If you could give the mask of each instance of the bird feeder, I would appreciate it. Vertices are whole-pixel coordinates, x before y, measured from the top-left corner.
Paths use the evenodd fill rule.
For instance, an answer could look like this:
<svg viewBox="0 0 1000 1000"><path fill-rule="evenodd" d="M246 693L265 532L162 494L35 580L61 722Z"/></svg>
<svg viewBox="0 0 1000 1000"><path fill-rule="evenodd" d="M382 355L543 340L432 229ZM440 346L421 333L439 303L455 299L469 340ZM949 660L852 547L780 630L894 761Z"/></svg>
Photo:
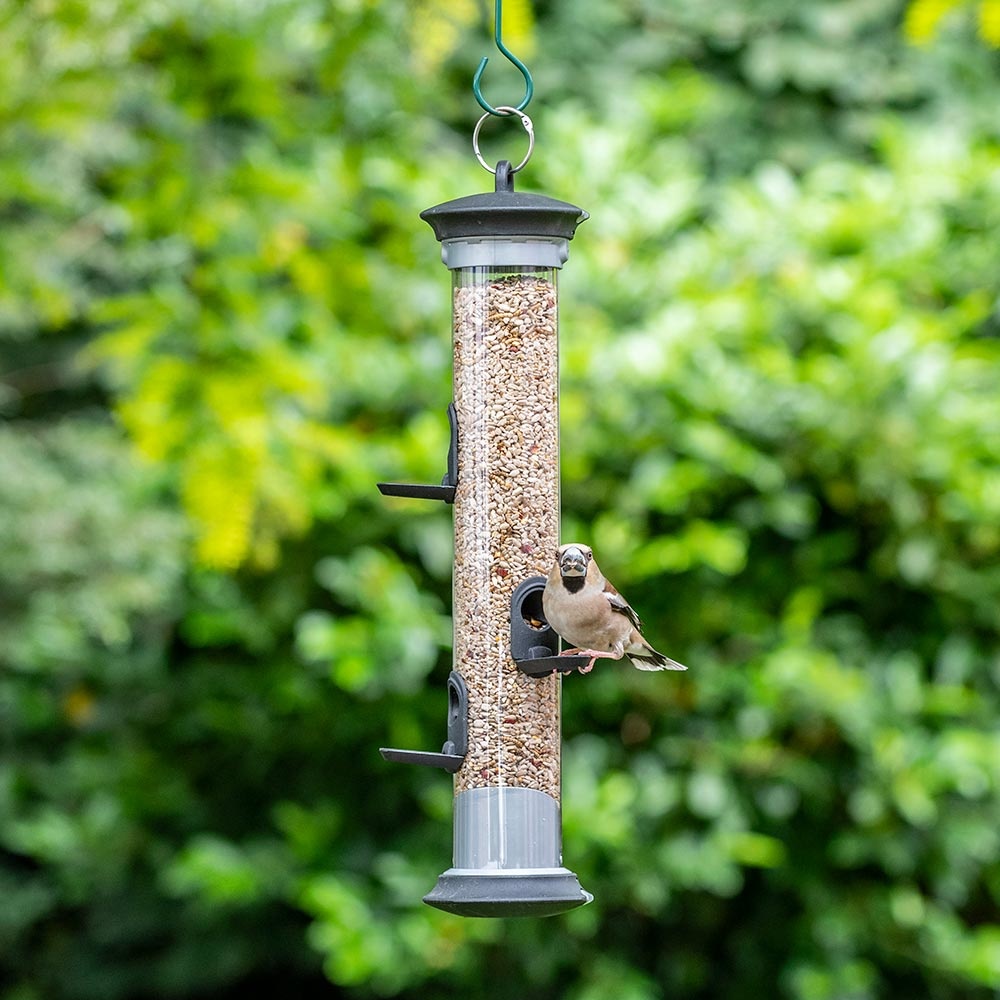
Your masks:
<svg viewBox="0 0 1000 1000"><path fill-rule="evenodd" d="M441 909L469 916L550 915L590 901L575 875L562 865L560 799L560 690L562 673L577 667L576 657L558 658L558 640L542 616L540 567L549 565L559 543L560 514L557 274L568 258L568 244L587 213L571 204L540 195L514 192L514 167L502 160L495 169L495 191L446 202L421 213L442 245L442 259L452 274L454 370L453 440L448 473L441 486L379 485L384 493L441 498L454 503L454 667L449 683L449 733L441 755L383 749L386 758L440 766L454 773L454 861L424 901ZM531 119L514 109L501 109L519 114L530 137Z"/></svg>

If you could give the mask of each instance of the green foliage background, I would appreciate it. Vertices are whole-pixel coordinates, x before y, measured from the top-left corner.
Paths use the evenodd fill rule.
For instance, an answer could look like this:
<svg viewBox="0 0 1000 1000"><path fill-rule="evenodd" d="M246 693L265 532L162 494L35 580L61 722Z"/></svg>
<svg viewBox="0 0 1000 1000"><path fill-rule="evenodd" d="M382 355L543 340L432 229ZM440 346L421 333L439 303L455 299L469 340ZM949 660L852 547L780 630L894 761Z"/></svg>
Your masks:
<svg viewBox="0 0 1000 1000"><path fill-rule="evenodd" d="M596 902L551 921L461 921L418 903L450 858L450 785L442 775L384 765L375 747L439 744L450 641L450 512L441 506L382 500L373 488L380 477L431 481L442 473L450 392L449 280L419 210L488 187L470 152L472 67L488 47L486 4L437 0L6 0L0 4L0 757L0 996L5 1000L225 998L255 987L279 996L659 998L952 999L1000 996L1000 141L997 3L760 0L510 3L509 45L532 56L538 148L519 185L581 204L593 214L574 242L562 280L563 535L593 542L608 573L641 611L653 642L692 666L682 679L604 668L564 684L564 853ZM483 88L494 103L518 98L521 78L493 58ZM494 122L488 153L516 155L521 134Z"/></svg>

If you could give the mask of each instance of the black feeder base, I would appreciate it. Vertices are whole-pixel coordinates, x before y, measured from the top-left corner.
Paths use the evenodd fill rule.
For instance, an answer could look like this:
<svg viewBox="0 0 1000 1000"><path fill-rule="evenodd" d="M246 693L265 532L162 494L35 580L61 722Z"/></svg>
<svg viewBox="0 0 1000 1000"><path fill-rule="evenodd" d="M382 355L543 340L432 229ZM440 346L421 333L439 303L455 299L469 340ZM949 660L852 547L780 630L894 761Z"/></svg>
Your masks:
<svg viewBox="0 0 1000 1000"><path fill-rule="evenodd" d="M451 869L440 876L434 889L424 897L424 902L439 909L462 916L481 917L541 917L555 915L574 909L592 901L593 896L582 888L576 875L567 869L554 869L535 872L484 874Z"/></svg>

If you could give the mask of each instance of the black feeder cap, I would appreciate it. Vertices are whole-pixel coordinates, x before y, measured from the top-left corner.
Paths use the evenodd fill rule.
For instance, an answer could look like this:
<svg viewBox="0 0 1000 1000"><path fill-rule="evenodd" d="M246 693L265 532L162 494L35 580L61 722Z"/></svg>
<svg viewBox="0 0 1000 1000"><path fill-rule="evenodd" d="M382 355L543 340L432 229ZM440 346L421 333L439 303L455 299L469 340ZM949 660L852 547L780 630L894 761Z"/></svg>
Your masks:
<svg viewBox="0 0 1000 1000"><path fill-rule="evenodd" d="M589 214L577 206L542 195L514 192L510 161L501 161L496 168L496 188L495 192L472 195L446 202L423 211L419 216L430 224L438 240L471 239L515 237L535 237L571 240L579 224L589 218Z"/></svg>

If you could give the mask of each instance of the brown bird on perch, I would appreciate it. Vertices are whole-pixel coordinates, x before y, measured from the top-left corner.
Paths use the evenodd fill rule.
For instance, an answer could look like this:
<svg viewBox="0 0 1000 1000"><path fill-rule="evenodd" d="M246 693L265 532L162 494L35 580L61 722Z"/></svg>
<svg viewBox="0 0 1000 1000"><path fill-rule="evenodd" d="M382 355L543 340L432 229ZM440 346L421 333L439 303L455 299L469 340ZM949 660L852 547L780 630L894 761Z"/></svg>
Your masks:
<svg viewBox="0 0 1000 1000"><path fill-rule="evenodd" d="M687 670L685 666L656 651L641 634L641 621L635 611L603 575L593 557L590 546L570 542L559 547L542 596L543 611L549 624L564 639L578 647L564 651L560 655L581 654L591 657L588 664L580 668L581 673L589 673L598 658L620 659L626 657L640 670Z"/></svg>

